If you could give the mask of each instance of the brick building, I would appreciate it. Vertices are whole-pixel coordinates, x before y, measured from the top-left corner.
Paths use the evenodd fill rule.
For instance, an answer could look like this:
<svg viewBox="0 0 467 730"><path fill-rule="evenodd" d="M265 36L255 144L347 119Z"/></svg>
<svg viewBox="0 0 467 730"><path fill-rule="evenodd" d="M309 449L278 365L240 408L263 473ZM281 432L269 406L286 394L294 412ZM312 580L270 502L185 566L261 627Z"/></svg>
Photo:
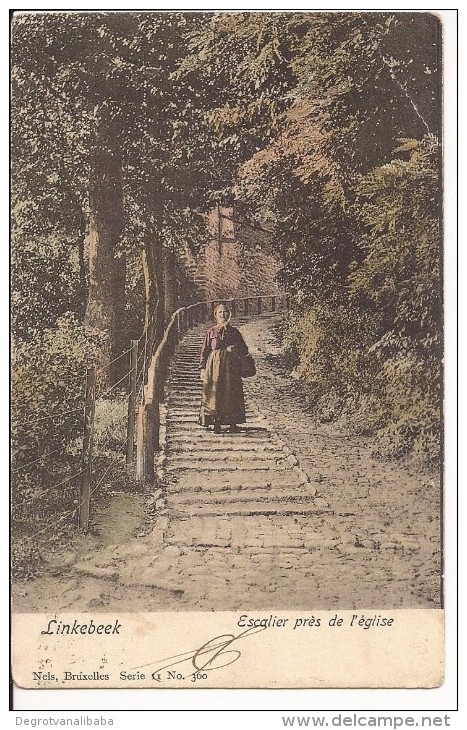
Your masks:
<svg viewBox="0 0 467 730"><path fill-rule="evenodd" d="M196 294L200 300L273 294L281 292L276 281L279 264L273 253L273 233L261 227L253 225L242 216L237 209L218 206L208 216L210 239L200 258L196 259L188 253L184 253L184 262L190 279L196 284Z"/></svg>

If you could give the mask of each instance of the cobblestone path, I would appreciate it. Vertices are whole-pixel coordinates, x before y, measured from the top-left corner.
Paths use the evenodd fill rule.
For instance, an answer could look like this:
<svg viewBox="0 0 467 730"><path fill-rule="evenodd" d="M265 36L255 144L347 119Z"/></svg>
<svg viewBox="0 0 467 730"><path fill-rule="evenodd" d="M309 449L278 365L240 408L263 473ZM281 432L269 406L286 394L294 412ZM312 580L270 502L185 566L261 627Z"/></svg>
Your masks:
<svg viewBox="0 0 467 730"><path fill-rule="evenodd" d="M139 530L143 519L141 508L127 493L115 496L106 514L97 521L95 536L88 536L77 552L71 552L65 565L62 554L47 575L23 586L15 586L16 604L23 610L101 610L146 611L169 610L230 610L432 608L440 606L440 522L439 485L436 479L388 462L375 461L364 439L350 437L331 424L317 424L306 410L299 384L277 365L273 355L280 349L275 328L279 315L265 315L238 322L258 366L258 376L244 381L247 407L247 422L240 433L215 435L197 425L201 386L197 362L204 328L191 331L178 348L169 379L161 434L166 449L157 466L161 485L150 499L156 518L149 531Z"/></svg>
<svg viewBox="0 0 467 730"><path fill-rule="evenodd" d="M268 349L276 343L272 328L280 317L267 315L239 324L259 364L259 377L244 381L247 406L247 421L241 433L216 435L196 425L201 391L198 362L202 330L191 332L180 346L168 385L166 424L166 513L160 527L162 554L170 555L167 575L184 590L183 598L204 609L263 608L402 607L439 606L439 494L434 482L371 459L365 444L312 422L312 417L304 411L302 399L291 391L293 382L287 374L278 372L268 361Z"/></svg>

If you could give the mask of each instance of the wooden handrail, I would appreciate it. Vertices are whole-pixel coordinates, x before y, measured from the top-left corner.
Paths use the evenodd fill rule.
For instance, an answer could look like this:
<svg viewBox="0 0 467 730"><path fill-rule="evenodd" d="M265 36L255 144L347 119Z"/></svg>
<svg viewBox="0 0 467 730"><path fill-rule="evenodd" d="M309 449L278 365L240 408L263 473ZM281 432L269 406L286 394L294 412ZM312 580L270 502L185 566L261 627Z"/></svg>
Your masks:
<svg viewBox="0 0 467 730"><path fill-rule="evenodd" d="M247 300L252 300L278 298L282 297L286 299L289 295L285 292L277 292L260 295L251 295L240 297L227 297L225 298L221 297L214 299L201 301L181 308L174 314L202 305L211 305L222 302L228 303L233 301L240 302Z"/></svg>
<svg viewBox="0 0 467 730"><path fill-rule="evenodd" d="M185 308L180 308L174 312L168 324L165 329L162 339L157 348L151 361L148 371L147 383L144 389L145 400L149 399L154 400L156 381L156 376L164 355L164 351L167 347L170 341L170 336L178 319L178 316Z"/></svg>

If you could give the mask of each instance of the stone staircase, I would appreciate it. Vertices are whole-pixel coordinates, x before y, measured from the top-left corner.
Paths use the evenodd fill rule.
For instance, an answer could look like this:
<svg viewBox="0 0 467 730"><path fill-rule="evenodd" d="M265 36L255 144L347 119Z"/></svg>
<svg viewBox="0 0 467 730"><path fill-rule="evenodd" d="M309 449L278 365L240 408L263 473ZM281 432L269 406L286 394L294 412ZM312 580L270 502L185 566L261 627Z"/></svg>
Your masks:
<svg viewBox="0 0 467 730"><path fill-rule="evenodd" d="M165 473L167 484L166 503L169 526L166 536L166 544L227 547L278 546L278 534L282 528L277 526L277 519L320 515L329 511L328 503L316 498L316 490L290 450L256 407L248 392L248 381L244 381L247 422L238 434L213 434L197 424L202 385L199 376L199 355L204 329L199 327L188 334L181 343L173 360L167 384L166 407L166 448ZM296 545L306 547L311 536L308 521L301 537L292 541Z"/></svg>
<svg viewBox="0 0 467 730"><path fill-rule="evenodd" d="M248 419L240 433L215 435L197 425L201 388L197 363L204 327L191 331L177 348L168 382L161 426L163 450L158 459L158 480L154 492L144 501L151 518L145 521L130 494L116 492L95 533L83 537L87 546L79 560L72 554L39 585L29 581L23 588L29 611L83 610L136 611L256 611L297 610L308 612L323 609L438 608L440 585L439 521L435 518L440 485L369 457L367 447L358 440L314 423L295 396L290 377L268 358L277 343L277 318L265 314L238 321L260 369L257 378L244 380Z"/></svg>

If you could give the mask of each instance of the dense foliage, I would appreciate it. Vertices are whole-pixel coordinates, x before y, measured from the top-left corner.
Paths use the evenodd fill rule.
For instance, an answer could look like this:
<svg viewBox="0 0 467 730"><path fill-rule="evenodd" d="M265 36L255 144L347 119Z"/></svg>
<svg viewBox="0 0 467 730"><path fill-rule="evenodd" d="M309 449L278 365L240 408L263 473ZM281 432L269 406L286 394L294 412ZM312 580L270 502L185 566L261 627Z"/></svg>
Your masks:
<svg viewBox="0 0 467 730"><path fill-rule="evenodd" d="M340 419L358 432L377 435L376 451L401 456L414 451L431 460L438 456L440 419L441 357L439 78L440 22L430 13L285 12L191 13L19 13L13 21L13 174L13 323L15 344L13 441L18 468L15 500L28 499L47 484L47 461L41 461L51 446L60 451L54 473L67 475L76 459L85 366L92 351L111 380L106 385L118 384L123 371L107 367L114 358L124 368L126 360L119 357L150 317L164 317L164 276L173 276L172 288L189 297L191 288L179 253L185 249L198 253L206 239L205 212L219 199L228 205L236 197L251 220L272 229L282 285L292 296L293 310L283 329L290 361L320 419ZM107 417L108 446L119 429L113 420L118 408Z"/></svg>
<svg viewBox="0 0 467 730"><path fill-rule="evenodd" d="M296 374L302 377L319 418L339 418L360 432L377 434L376 451L400 456L416 450L423 458L436 459L439 452L441 356L439 121L439 21L431 14L333 13L285 13L272 16L244 13L234 16L218 16L195 38L203 63L218 64L234 99L212 110L213 125L225 135L225 143L242 143L232 138L230 126L256 134L260 127L263 143L240 167L235 190L253 218L273 227L275 247L282 263L279 279L294 297L295 309L284 332ZM259 104L262 112L260 126L255 115ZM221 62L228 57L228 70Z"/></svg>
<svg viewBox="0 0 467 730"><path fill-rule="evenodd" d="M184 80L176 82L173 74L186 51L186 36L202 22L197 14L163 13L18 13L14 18L12 29L13 173L13 329L15 356L13 383L14 414L13 445L15 460L13 499L15 517L26 531L34 532L51 500L57 512L71 504L54 486L80 468L78 436L82 434L85 372L91 350L98 365L98 393L119 385L128 367L128 338L140 337L149 308L144 294L157 277L151 305L163 310L162 275L172 275L179 290L186 284L178 257L184 247L197 251L207 236L201 212L209 207L213 185L206 182L213 164L214 148L208 135L199 92ZM118 429L113 423L103 430L112 435L113 447L124 453L126 413L121 412ZM66 485L74 491L74 504L80 480ZM99 462L99 472L106 473L106 462ZM96 439L94 451L102 447L102 439ZM140 356L139 370L148 362Z"/></svg>

